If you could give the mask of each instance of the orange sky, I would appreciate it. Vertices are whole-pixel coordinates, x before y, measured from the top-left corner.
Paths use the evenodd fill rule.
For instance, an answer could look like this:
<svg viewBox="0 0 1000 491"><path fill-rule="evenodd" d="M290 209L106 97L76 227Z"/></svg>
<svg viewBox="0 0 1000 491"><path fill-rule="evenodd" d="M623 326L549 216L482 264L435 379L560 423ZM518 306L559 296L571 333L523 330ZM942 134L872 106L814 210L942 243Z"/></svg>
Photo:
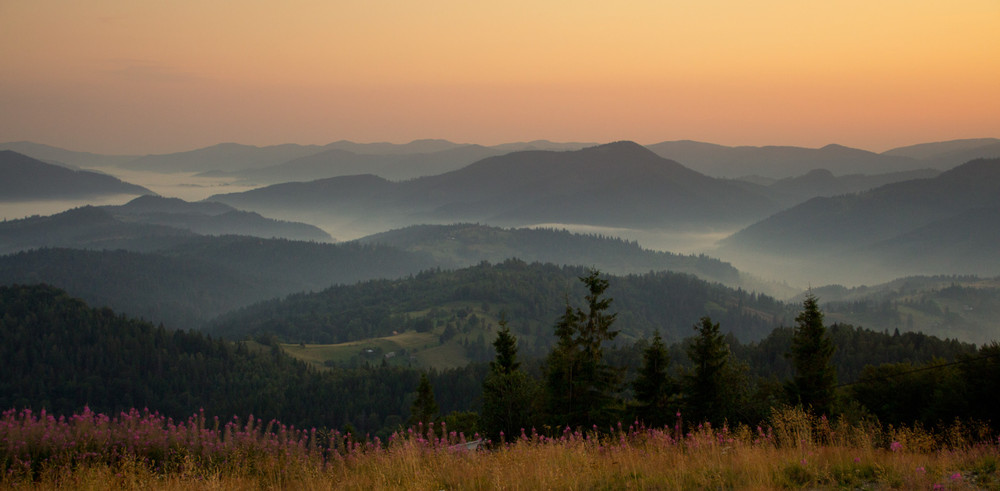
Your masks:
<svg viewBox="0 0 1000 491"><path fill-rule="evenodd" d="M488 144L539 139L603 142L625 138L647 144L666 140L689 139L725 144L821 146L833 142L876 151L920 142L979 137L1000 137L1000 0L906 1L635 1L620 5L606 2L542 0L497 2L384 0L173 0L165 3L127 0L0 0L0 142L23 140L104 153L156 153L186 150L225 141L262 145L291 142L324 144L336 140L404 142L423 137Z"/></svg>

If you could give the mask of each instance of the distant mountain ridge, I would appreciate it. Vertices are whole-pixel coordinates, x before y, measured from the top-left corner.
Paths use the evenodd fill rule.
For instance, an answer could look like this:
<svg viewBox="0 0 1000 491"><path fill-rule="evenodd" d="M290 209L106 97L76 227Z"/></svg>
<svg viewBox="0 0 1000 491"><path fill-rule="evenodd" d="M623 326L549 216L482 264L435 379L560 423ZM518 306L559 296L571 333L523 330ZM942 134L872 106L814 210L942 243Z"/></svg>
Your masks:
<svg viewBox="0 0 1000 491"><path fill-rule="evenodd" d="M178 199L152 196L141 196L124 205L96 207L86 206L49 216L6 221L0 224L0 255L42 247L64 247L86 249L122 249L145 251L162 249L200 235L222 235L237 234L265 238L278 237L327 242L332 240L328 234L313 225L267 219L255 213L239 211L220 203L188 203Z"/></svg>
<svg viewBox="0 0 1000 491"><path fill-rule="evenodd" d="M188 230L201 235L243 235L267 238L277 237L295 240L320 241L333 241L332 237L324 231L315 226L303 223L277 220L266 218L256 213L238 210L222 203L208 202L200 202L190 203L177 198L169 198L148 195L137 198L123 205L102 207L120 220L125 221L168 226Z"/></svg>
<svg viewBox="0 0 1000 491"><path fill-rule="evenodd" d="M423 223L480 222L501 226L521 226L539 223L566 223L645 227L698 227L731 226L761 218L777 210L780 206L759 189L740 183L710 178L657 155L634 142L619 142L572 151L523 151L487 158L452 172L396 183L371 176L353 176L271 186L245 192L211 196L210 200L223 202L239 208L257 210L273 216L313 215L315 224L322 220L322 214L357 223L379 224L371 233L395 227Z"/></svg>
<svg viewBox="0 0 1000 491"><path fill-rule="evenodd" d="M827 263L834 261L846 268L854 267L885 269L891 274L903 265L917 269L907 271L911 274L969 273L984 275L1000 274L1000 241L994 241L1000 226L1000 182L1000 159L976 159L945 172L934 178L893 183L866 192L827 198L816 198L779 213L746 228L723 241L722 256L732 253L764 254L785 257L804 257Z"/></svg>
<svg viewBox="0 0 1000 491"><path fill-rule="evenodd" d="M916 179L925 179L937 176L942 172L934 169L925 169L872 175L856 174L837 176L827 169L817 169L800 176L782 179L771 184L767 187L776 193L776 197L789 205L794 205L815 197L829 197L866 191L888 184Z"/></svg>
<svg viewBox="0 0 1000 491"><path fill-rule="evenodd" d="M335 152L328 156L329 163L322 165L324 158L318 157L308 166L303 162L289 166L305 174L283 180L277 174L267 177L269 183L293 180L309 180L358 173L372 173L392 180L405 179L453 170L461 165L456 156L479 149L479 155L471 155L466 165L486 156L528 150L569 151L597 145L597 143L536 141L506 143L489 146L455 143L445 140L425 139L402 144L388 143L358 143L342 140L323 145L281 144L260 147L233 143L224 143L189 151L150 155L104 155L67 150L30 142L0 143L0 149L13 150L47 162L56 162L73 167L116 167L159 172L242 173L261 168L255 179L265 179L265 168L275 167L335 150L352 153L353 163L338 161ZM848 174L881 174L929 168L945 170L972 159L1000 157L1000 138L980 138L926 143L893 149L880 154L833 144L820 148L785 146L728 146L687 140L659 142L646 147L663 157L677 161L689 168L713 177L738 178L754 174L775 180L802 175L817 169L828 169L838 176ZM373 168L358 172L357 165L369 163ZM435 163L432 154L438 154L442 158Z"/></svg>
<svg viewBox="0 0 1000 491"><path fill-rule="evenodd" d="M133 195L152 194L149 190L143 187L127 183L111 176L93 172L73 170L65 167L44 162L10 150L0 150L0 201L22 201L83 198L113 195Z"/></svg>
<svg viewBox="0 0 1000 491"><path fill-rule="evenodd" d="M854 174L877 174L915 170L937 166L910 157L880 154L833 144L816 149L786 146L766 146L760 147L744 146L734 147L691 141L667 141L647 146L650 150L665 158L672 159L704 174L717 177L736 178L749 175L757 175L777 179L802 175L816 169L828 169L835 175Z"/></svg>

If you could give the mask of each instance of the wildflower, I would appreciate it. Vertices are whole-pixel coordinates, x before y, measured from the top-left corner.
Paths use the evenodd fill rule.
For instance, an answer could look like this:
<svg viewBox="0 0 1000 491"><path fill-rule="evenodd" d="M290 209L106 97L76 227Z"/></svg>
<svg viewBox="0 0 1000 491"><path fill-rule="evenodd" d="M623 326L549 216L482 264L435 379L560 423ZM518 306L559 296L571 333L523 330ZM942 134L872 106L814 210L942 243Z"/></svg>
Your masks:
<svg viewBox="0 0 1000 491"><path fill-rule="evenodd" d="M950 476L950 479L954 481L958 481L962 479L962 476L960 472L956 472Z"/></svg>
<svg viewBox="0 0 1000 491"><path fill-rule="evenodd" d="M893 441L890 446L891 451L896 452L900 451L903 447L902 443L901 443L897 441Z"/></svg>
<svg viewBox="0 0 1000 491"><path fill-rule="evenodd" d="M920 474L924 474L926 471L924 466L920 466L916 468L916 472Z"/></svg>

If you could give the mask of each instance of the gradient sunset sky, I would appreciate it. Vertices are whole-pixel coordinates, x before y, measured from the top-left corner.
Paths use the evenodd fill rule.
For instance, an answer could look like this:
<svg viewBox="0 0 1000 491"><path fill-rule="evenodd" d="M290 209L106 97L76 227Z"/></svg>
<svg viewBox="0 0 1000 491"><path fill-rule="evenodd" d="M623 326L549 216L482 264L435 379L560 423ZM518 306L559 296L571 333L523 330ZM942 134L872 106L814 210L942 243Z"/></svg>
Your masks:
<svg viewBox="0 0 1000 491"><path fill-rule="evenodd" d="M188 150L221 142L267 145L281 143L324 144L336 140L405 142L425 137L486 144L540 139L603 142L626 139L645 144L685 138L728 145L792 145L818 147L831 142L876 151L909 144L963 138L1000 137L1000 0L682 1L635 1L622 3L542 0L504 2L383 0L190 1L92 0L0 0L0 142L24 140L99 153L160 153Z"/></svg>

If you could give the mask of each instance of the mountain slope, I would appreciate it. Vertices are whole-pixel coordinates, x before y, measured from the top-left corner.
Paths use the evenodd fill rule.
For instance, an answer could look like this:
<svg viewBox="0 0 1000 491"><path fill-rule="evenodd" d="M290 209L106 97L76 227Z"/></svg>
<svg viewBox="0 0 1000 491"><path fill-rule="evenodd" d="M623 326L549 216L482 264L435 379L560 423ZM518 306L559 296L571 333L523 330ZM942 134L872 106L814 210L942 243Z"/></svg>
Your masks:
<svg viewBox="0 0 1000 491"><path fill-rule="evenodd" d="M432 326L439 311L476 309L481 315L505 313L519 339L519 349L527 356L542 355L553 340L552 327L570 299L580 299L585 294L578 278L587 274L587 269L509 260L495 266L487 263L452 271L425 271L415 276L397 280L381 280L334 287L315 293L300 294L251 306L221 317L206 331L235 339L266 333L273 334L290 343L304 342L337 343L383 336L419 327L420 322ZM660 272L609 278L608 296L614 299L611 310L621 312L615 326L623 331L618 341L625 342L649 336L658 329L666 340L680 340L690 335L691 327L701 316L709 315L741 339L759 339L784 320L785 306L768 297L709 283L686 274Z"/></svg>
<svg viewBox="0 0 1000 491"><path fill-rule="evenodd" d="M10 150L47 163L61 164L72 168L101 167L110 167L131 161L138 156L128 155L107 155L76 151L25 141L0 143L0 150Z"/></svg>
<svg viewBox="0 0 1000 491"><path fill-rule="evenodd" d="M110 306L119 311L176 328L197 328L217 315L259 301L298 292L322 289L334 284L349 283L376 278L392 278L414 273L434 265L423 256L383 246L354 244L340 245L234 236L216 237L189 237L165 240L162 236L148 242L139 241L149 252L144 253L121 250L80 250L48 248L0 256L0 284L48 283L57 286L98 306Z"/></svg>
<svg viewBox="0 0 1000 491"><path fill-rule="evenodd" d="M790 206L801 203L815 197L830 197L838 195L867 191L888 184L916 179L924 179L936 177L941 172L933 169L928 169L871 175L855 174L840 176L835 176L827 169L817 169L801 176L782 179L771 184L767 187Z"/></svg>
<svg viewBox="0 0 1000 491"><path fill-rule="evenodd" d="M295 181L308 181L340 176L364 174L373 174L390 180L402 180L443 173L454 170L486 157L500 154L500 151L477 145L463 145L430 153L388 154L356 153L338 148L328 149L318 153L294 159L279 165L240 171L230 175L246 181L258 183L277 183Z"/></svg>
<svg viewBox="0 0 1000 491"><path fill-rule="evenodd" d="M142 223L127 223L117 219L109 212L101 208L86 206L50 216L40 217L32 217L0 223L0 254L47 247L67 247L89 249L112 249L149 250L163 248L188 239L194 236L193 232L172 227Z"/></svg>
<svg viewBox="0 0 1000 491"><path fill-rule="evenodd" d="M519 226L549 222L601 225L673 228L692 228L730 227L758 219L777 210L779 206L762 191L749 185L710 178L660 157L633 142L620 142L576 151L527 151L486 158L456 171L394 184L372 176L355 176L273 186L240 193L213 196L209 199L275 216L312 215L321 224L324 217L369 226L370 233L390 228L422 223L482 222L504 226Z"/></svg>
<svg viewBox="0 0 1000 491"><path fill-rule="evenodd" d="M729 264L704 256L687 256L643 249L637 243L604 236L574 234L564 230L542 229L506 229L473 224L420 225L389 231L358 239L357 242L384 244L408 251L430 254L444 268L466 267L485 261L496 263L515 258L530 262L591 266L611 274L645 273L651 271L671 271L692 274L709 281L715 281L731 286L740 285L740 273Z"/></svg>
<svg viewBox="0 0 1000 491"><path fill-rule="evenodd" d="M134 222L168 226L191 231L203 235L244 235L268 238L276 237L297 240L332 241L330 235L315 226L302 223L275 220L263 217L256 213L237 210L225 204L209 202L189 203L177 198L168 198L146 195L119 206L104 206L113 216L125 222Z"/></svg>
<svg viewBox="0 0 1000 491"><path fill-rule="evenodd" d="M366 433L380 430L382 417L404 421L409 403L407 397L416 387L419 373L402 369L318 371L287 356L278 349L208 338L199 333L165 329L106 309L91 307L61 291L45 285L0 287L0 374L0 407L44 410L54 416L69 416L86 408L96 413L112 414L135 411L136 418L142 417L138 407L177 421L195 416L206 419L209 428L214 417L224 422L251 415L261 421L279 419L282 423L299 427L336 428L349 422ZM435 374L434 384L454 384L459 377ZM441 406L447 410L467 409L471 404L463 400L461 407L448 406L444 399ZM356 388L362 386L369 390L362 396Z"/></svg>
<svg viewBox="0 0 1000 491"><path fill-rule="evenodd" d="M0 150L0 201L20 201L58 199L70 199L122 194L138 195L151 193L147 188L127 183L107 175L86 171L78 171L40 161L10 150Z"/></svg>
<svg viewBox="0 0 1000 491"><path fill-rule="evenodd" d="M963 164L932 179L920 179L891 184L863 193L826 198L817 198L774 215L743 230L724 240L720 255L726 258L737 252L776 256L814 258L830 266L832 261L852 269L873 267L885 270L894 277L915 274L975 273L982 275L1000 274L1000 256L995 255L996 248L989 245L991 234L1000 227L1000 215L981 210L1000 209L1000 159L980 159ZM905 264L927 266L932 270L904 271L897 269ZM942 258L949 258L956 270L940 270ZM935 241L939 246L928 247Z"/></svg>
<svg viewBox="0 0 1000 491"><path fill-rule="evenodd" d="M221 171L235 171L281 164L290 160L314 154L323 151L323 146L287 144L261 147L231 143L224 143L190 151L167 154L141 156L121 165L121 167L133 170L149 171L163 173Z"/></svg>
<svg viewBox="0 0 1000 491"><path fill-rule="evenodd" d="M917 159L933 163L939 168L949 168L979 158L1000 158L1000 139L994 138L982 138L978 139L967 139L927 143L898 148L883 152L883 155L894 156L900 156Z"/></svg>

